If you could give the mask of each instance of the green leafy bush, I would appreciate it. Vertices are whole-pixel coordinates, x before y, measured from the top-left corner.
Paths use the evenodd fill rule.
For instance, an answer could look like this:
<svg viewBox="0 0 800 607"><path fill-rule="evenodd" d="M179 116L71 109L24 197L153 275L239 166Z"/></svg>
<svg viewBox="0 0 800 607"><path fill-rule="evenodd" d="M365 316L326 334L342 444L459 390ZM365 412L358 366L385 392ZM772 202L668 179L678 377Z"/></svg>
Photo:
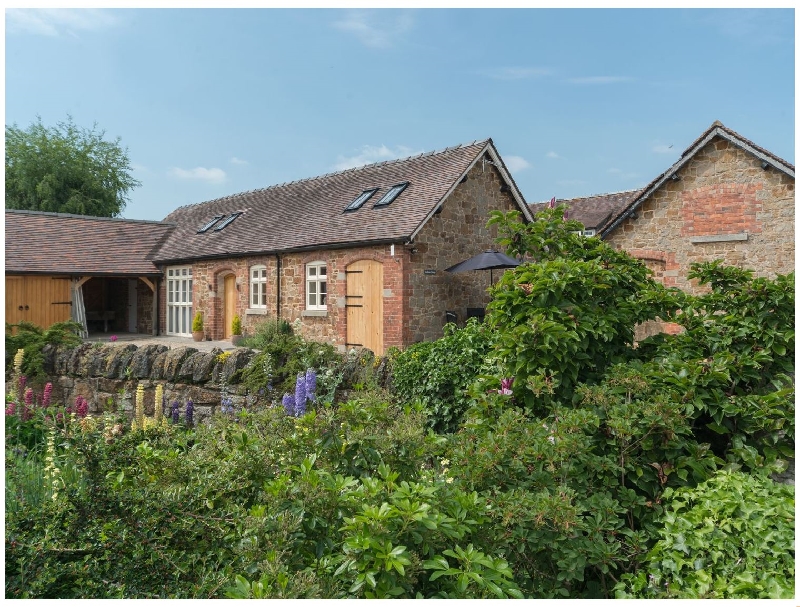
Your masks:
<svg viewBox="0 0 800 607"><path fill-rule="evenodd" d="M80 324L71 321L56 323L45 330L31 323L23 321L15 325L6 324L5 347L6 380L13 369L13 357L20 348L25 350L22 366L22 374L28 377L29 382L43 380L45 376L43 348L47 345L57 346L61 345L76 346L82 343L79 333L82 328Z"/></svg>
<svg viewBox="0 0 800 607"><path fill-rule="evenodd" d="M395 349L391 353L394 395L402 402L421 402L428 414L430 426L437 432L452 432L456 430L470 402L467 389L487 364L495 336L486 325L471 318L463 328L458 328L453 324L445 325L443 337L436 341L414 344L402 352Z"/></svg>
<svg viewBox="0 0 800 607"><path fill-rule="evenodd" d="M660 539L646 557L646 567L634 575L625 575L615 589L618 598L735 598L744 599L767 598L793 598L795 569L794 552L794 494L791 487L777 484L767 478L720 470L714 477L692 489L667 490L664 495L667 507L662 519L664 526L658 532Z"/></svg>

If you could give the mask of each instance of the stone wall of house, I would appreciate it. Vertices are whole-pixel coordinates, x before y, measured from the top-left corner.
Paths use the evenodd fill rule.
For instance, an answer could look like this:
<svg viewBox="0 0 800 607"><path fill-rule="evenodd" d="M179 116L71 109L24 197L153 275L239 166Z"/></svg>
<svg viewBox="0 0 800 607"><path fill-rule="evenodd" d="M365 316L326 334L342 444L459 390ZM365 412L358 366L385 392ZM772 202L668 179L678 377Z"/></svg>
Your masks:
<svg viewBox="0 0 800 607"><path fill-rule="evenodd" d="M496 247L496 228L486 229L490 210L508 211L518 209L510 192L501 192L504 181L495 167L480 159L442 206L440 213L434 215L422 229L411 247L409 282L409 339L411 343L434 340L442 336L442 329L446 321L446 311L454 312L459 323L466 319L468 308L485 308L489 300L487 292L491 274L487 271L475 271L456 274L445 273L446 268L486 250ZM495 282L501 271L493 271Z"/></svg>
<svg viewBox="0 0 800 607"><path fill-rule="evenodd" d="M615 229L607 239L611 245L645 261L665 285L679 287L689 292L698 292L697 285L687 279L691 263L721 259L727 264L755 270L756 276L772 277L778 274L794 271L794 179L773 167L761 168L761 160L724 139L715 138L678 172L678 181L667 180L637 211L637 219L628 219Z"/></svg>
<svg viewBox="0 0 800 607"><path fill-rule="evenodd" d="M346 342L346 269L353 262L366 259L378 261L383 265L384 348L405 345L403 330L404 324L404 304L406 292L403 282L403 268L408 259L408 253L400 246L396 246L394 256L389 245L349 248L286 254L280 256L280 318L292 323L300 320L300 332L307 339L331 343L344 350ZM194 310L203 312L205 335L212 340L224 339L224 284L226 276L234 274L239 288L235 291L235 310L242 320L244 334L253 333L258 323L276 320L278 313L277 258L273 255L230 258L196 262L192 265ZM322 261L326 263L327 279L327 310L306 310L306 264ZM250 269L257 265L265 265L267 270L267 304L265 308L252 308L250 298ZM166 287L161 285L160 312L162 333L166 325Z"/></svg>
<svg viewBox="0 0 800 607"><path fill-rule="evenodd" d="M150 287L141 280L137 280L137 332L143 334L153 334L153 300L154 294Z"/></svg>

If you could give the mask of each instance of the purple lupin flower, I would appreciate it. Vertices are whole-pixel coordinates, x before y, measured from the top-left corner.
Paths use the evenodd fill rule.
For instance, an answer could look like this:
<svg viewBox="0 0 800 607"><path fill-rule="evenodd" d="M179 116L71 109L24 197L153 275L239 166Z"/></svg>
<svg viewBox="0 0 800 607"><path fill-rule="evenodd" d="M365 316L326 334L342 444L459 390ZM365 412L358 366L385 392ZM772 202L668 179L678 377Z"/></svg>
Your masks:
<svg viewBox="0 0 800 607"><path fill-rule="evenodd" d="M193 414L194 408L193 401L189 400L187 403L185 416L186 424L189 428L193 426Z"/></svg>
<svg viewBox="0 0 800 607"><path fill-rule="evenodd" d="M295 416L298 417L304 414L307 396L305 373L300 372L297 376L295 395Z"/></svg>
<svg viewBox="0 0 800 607"><path fill-rule="evenodd" d="M14 402L9 402L5 410L5 414L8 416L9 415L14 415L16 411L16 403Z"/></svg>
<svg viewBox="0 0 800 607"><path fill-rule="evenodd" d="M27 379L25 375L20 375L18 378L18 394L20 395L24 395L25 393L26 383Z"/></svg>
<svg viewBox="0 0 800 607"><path fill-rule="evenodd" d="M51 395L53 387L52 382L47 382L44 388L41 405L45 408L49 407L51 399Z"/></svg>
<svg viewBox="0 0 800 607"><path fill-rule="evenodd" d="M307 397L308 401L313 403L315 399L316 387L317 379L317 375L314 369L309 368L306 373L306 385Z"/></svg>
<svg viewBox="0 0 800 607"><path fill-rule="evenodd" d="M287 416L294 416L295 405L295 401L294 396L288 393L284 393L282 400L282 404L285 410Z"/></svg>
<svg viewBox="0 0 800 607"><path fill-rule="evenodd" d="M75 404L75 411L78 417L84 418L88 413L88 402L83 396L79 395L76 399Z"/></svg>
<svg viewBox="0 0 800 607"><path fill-rule="evenodd" d="M180 407L177 400L173 402L171 410L172 419L172 423L176 426L179 422L180 412Z"/></svg>
<svg viewBox="0 0 800 607"><path fill-rule="evenodd" d="M24 401L26 406L29 407L33 404L33 400L34 396L32 388L27 388L24 393Z"/></svg>

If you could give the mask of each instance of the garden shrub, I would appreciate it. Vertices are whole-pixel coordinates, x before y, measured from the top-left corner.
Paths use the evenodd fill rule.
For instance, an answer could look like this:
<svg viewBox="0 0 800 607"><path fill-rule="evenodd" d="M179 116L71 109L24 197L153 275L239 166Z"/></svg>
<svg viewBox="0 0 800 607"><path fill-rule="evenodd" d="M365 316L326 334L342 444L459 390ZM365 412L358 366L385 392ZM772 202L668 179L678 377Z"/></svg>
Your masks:
<svg viewBox="0 0 800 607"><path fill-rule="evenodd" d="M778 598L794 598L795 563L793 554L795 505L793 488L775 483L767 478L730 471L720 471L713 477L694 488L685 488L665 491L666 510L662 518L663 527L658 530L659 540L645 558L645 566L638 573L625 575L615 589L617 598L737 598L741 599Z"/></svg>
<svg viewBox="0 0 800 607"><path fill-rule="evenodd" d="M9 380L9 373L14 369L13 360L14 356L19 349L25 349L24 358L22 364L22 374L26 376L30 382L38 382L45 378L43 349L45 345L60 346L58 345L75 346L82 344L79 332L82 328L80 324L71 321L56 323L45 329L28 322L24 321L14 325L6 323L5 347L6 379Z"/></svg>
<svg viewBox="0 0 800 607"><path fill-rule="evenodd" d="M452 432L457 429L470 402L467 389L486 365L491 363L488 359L493 346L494 336L488 326L473 318L468 320L462 329L451 323L445 325L443 337L433 342L423 342L412 345L403 351L391 350L393 385L396 398L403 402L420 402L428 414L429 426L435 431L441 433Z"/></svg>

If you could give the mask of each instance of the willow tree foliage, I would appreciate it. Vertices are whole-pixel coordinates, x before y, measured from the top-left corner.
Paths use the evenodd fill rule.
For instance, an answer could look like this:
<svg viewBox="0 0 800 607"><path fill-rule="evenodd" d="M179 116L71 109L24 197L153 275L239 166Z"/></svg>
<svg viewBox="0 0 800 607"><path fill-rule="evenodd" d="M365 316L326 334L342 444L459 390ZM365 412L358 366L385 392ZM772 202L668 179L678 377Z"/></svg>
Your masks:
<svg viewBox="0 0 800 607"><path fill-rule="evenodd" d="M53 127L45 126L39 118L24 130L16 125L6 126L5 176L6 193L5 208L67 213L105 217L118 217L125 208L130 191L142 184L133 177L127 149L122 146L119 138L109 141L105 139L105 132L94 125L89 129L76 126L71 117Z"/></svg>

